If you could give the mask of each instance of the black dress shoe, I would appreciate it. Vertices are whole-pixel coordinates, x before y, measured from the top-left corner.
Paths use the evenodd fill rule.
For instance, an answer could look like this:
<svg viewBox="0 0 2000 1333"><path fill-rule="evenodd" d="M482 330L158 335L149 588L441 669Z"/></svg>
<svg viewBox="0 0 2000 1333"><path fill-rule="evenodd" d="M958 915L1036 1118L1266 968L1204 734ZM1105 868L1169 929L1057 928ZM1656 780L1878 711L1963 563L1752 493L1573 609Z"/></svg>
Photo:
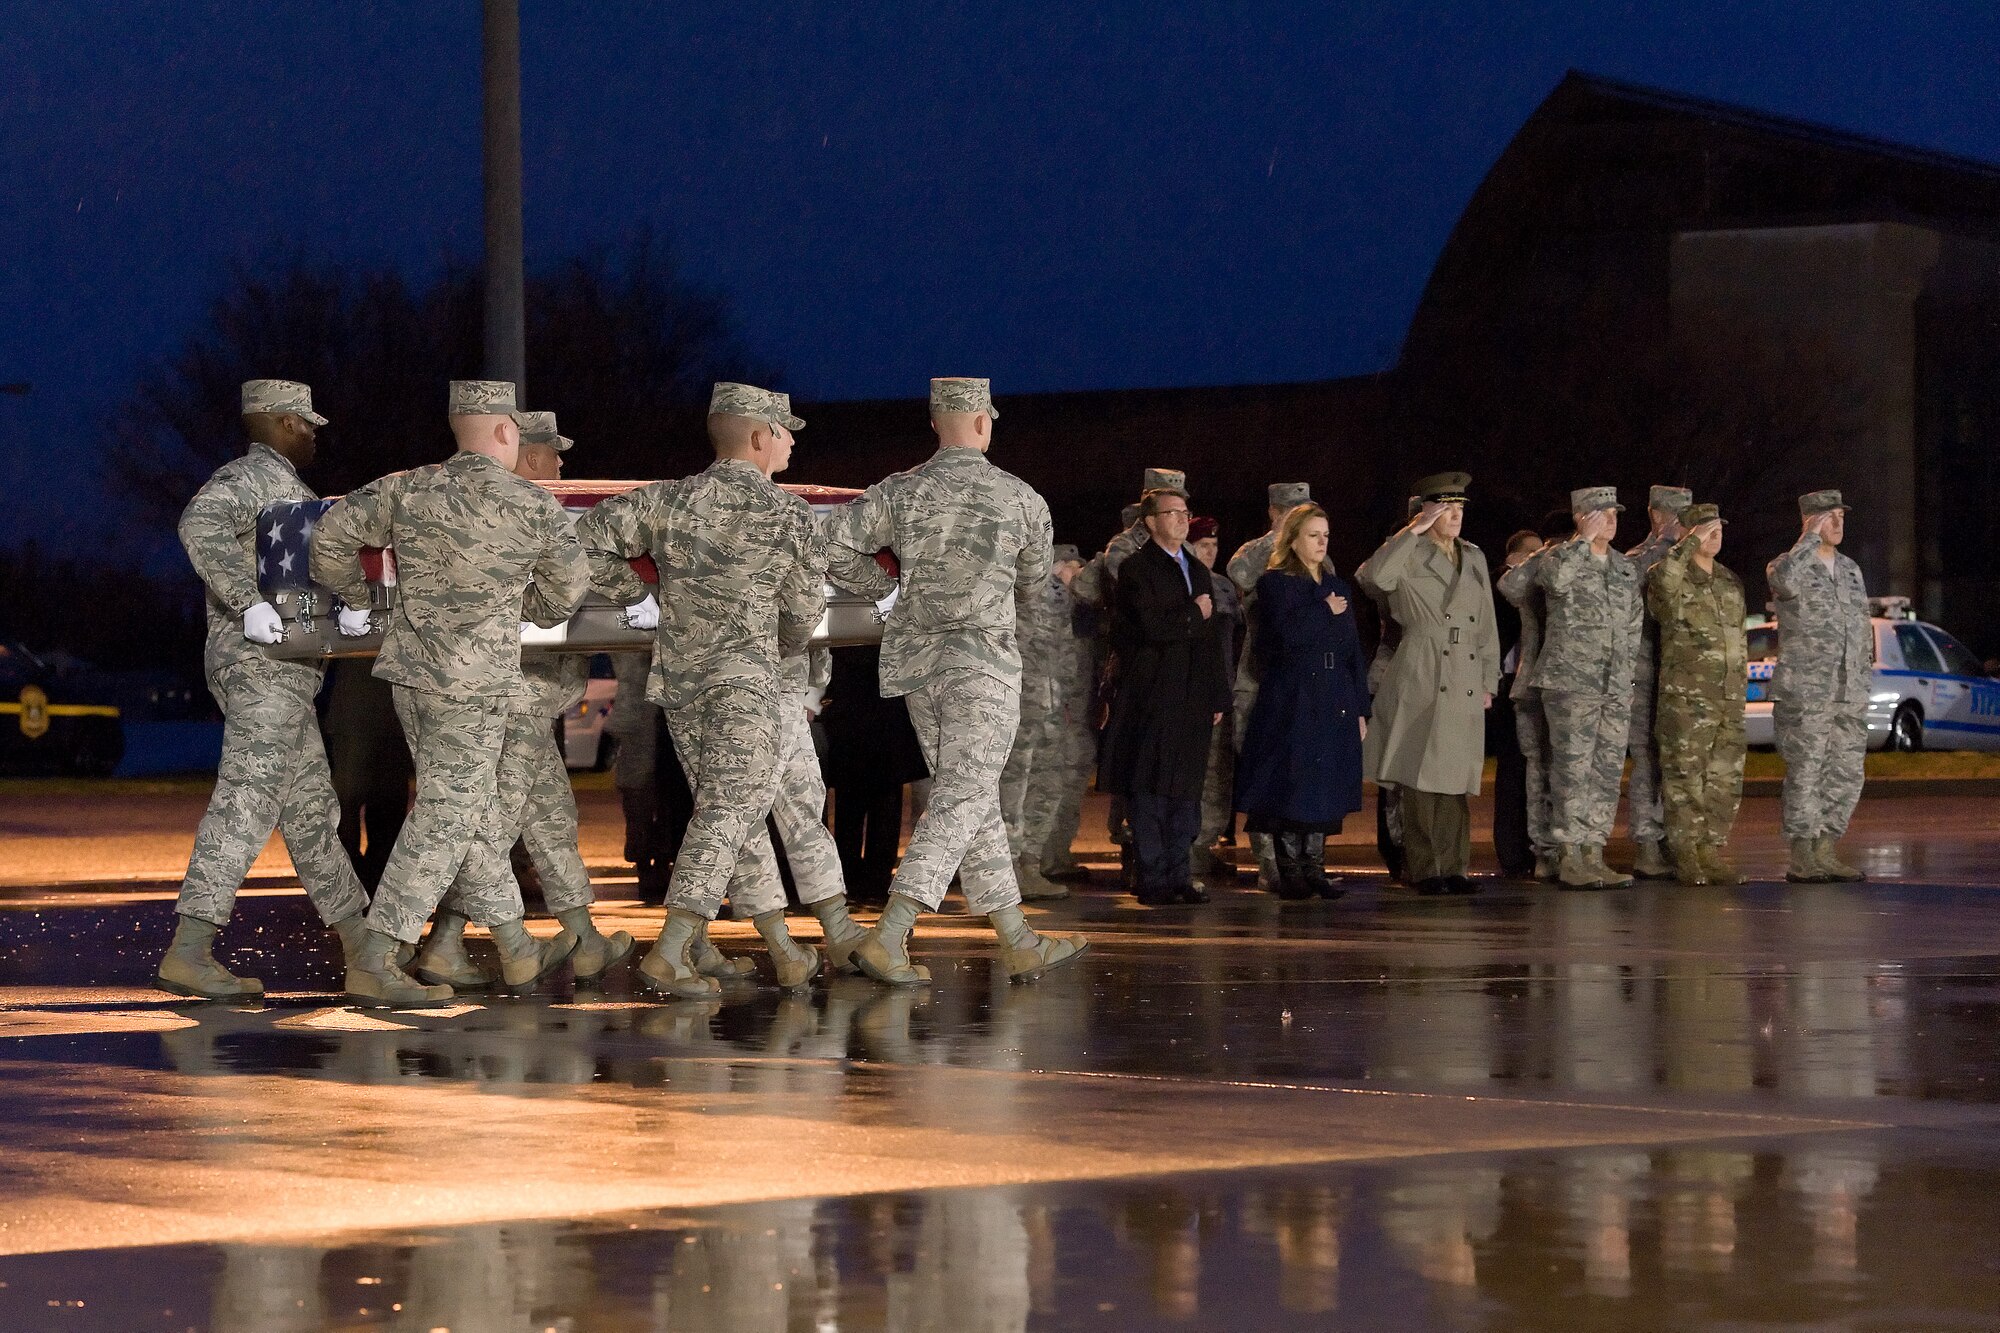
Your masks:
<svg viewBox="0 0 2000 1333"><path fill-rule="evenodd" d="M1418 894L1426 896L1442 896L1451 893L1449 878L1441 877L1435 877L1419 881L1413 886Z"/></svg>
<svg viewBox="0 0 2000 1333"><path fill-rule="evenodd" d="M1176 894L1177 901L1191 905L1198 905L1210 903L1210 895L1202 888L1193 884L1188 884L1180 888Z"/></svg>
<svg viewBox="0 0 2000 1333"><path fill-rule="evenodd" d="M1151 907L1158 907L1179 905L1181 900L1176 890L1166 889L1141 889L1134 890L1134 895L1140 904Z"/></svg>
<svg viewBox="0 0 2000 1333"><path fill-rule="evenodd" d="M1478 894L1480 886L1471 878L1462 874L1447 877L1447 893L1463 896Z"/></svg>
<svg viewBox="0 0 2000 1333"><path fill-rule="evenodd" d="M1324 877L1314 882L1313 889L1321 899L1330 901L1342 897L1347 891L1343 880L1338 877Z"/></svg>

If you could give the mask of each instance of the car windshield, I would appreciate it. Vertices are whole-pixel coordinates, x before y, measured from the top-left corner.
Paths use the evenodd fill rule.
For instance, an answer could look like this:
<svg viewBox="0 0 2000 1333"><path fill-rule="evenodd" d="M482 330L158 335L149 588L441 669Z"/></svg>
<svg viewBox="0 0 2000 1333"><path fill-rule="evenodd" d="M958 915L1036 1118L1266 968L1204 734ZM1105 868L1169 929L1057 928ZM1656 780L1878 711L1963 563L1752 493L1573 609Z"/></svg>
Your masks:
<svg viewBox="0 0 2000 1333"><path fill-rule="evenodd" d="M1751 661L1767 661L1777 659L1778 631L1776 625L1752 626L1746 632L1747 659Z"/></svg>
<svg viewBox="0 0 2000 1333"><path fill-rule="evenodd" d="M1952 636L1934 626L1926 626L1930 637L1935 644L1943 661L1943 670L1950 674L1963 676L1982 677L1985 673L1981 662L1963 645Z"/></svg>

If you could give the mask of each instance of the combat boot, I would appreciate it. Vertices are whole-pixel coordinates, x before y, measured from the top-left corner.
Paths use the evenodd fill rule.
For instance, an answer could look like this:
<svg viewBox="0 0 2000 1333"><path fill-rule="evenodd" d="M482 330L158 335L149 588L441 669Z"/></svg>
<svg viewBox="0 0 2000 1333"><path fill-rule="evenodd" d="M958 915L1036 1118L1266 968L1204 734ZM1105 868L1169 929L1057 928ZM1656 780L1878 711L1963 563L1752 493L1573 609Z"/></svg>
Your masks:
<svg viewBox="0 0 2000 1333"><path fill-rule="evenodd" d="M331 924L330 928L335 932L341 946L343 966L352 965L361 947L366 941L369 930L365 914L359 910L349 916ZM398 966L404 965L404 958L399 948L395 956Z"/></svg>
<svg viewBox="0 0 2000 1333"><path fill-rule="evenodd" d="M454 998L452 988L447 985L426 985L407 974L394 962L399 942L393 937L370 928L366 939L360 943L346 970L344 984L347 997L363 1007L386 1008L427 1008L447 1004Z"/></svg>
<svg viewBox="0 0 2000 1333"><path fill-rule="evenodd" d="M847 899L841 894L808 904L822 928L822 945L830 971L859 971L852 961L853 950L867 935L867 930L854 921L849 913Z"/></svg>
<svg viewBox="0 0 2000 1333"><path fill-rule="evenodd" d="M409 967L410 972L419 980L427 984L448 986L455 992L483 991L493 985L493 978L474 963L464 945L463 932L468 920L463 914L440 908L433 920L422 945Z"/></svg>
<svg viewBox="0 0 2000 1333"><path fill-rule="evenodd" d="M1191 873L1198 877L1204 877L1214 873L1218 864L1212 847L1198 844L1190 849L1189 861ZM1024 900L1028 895L1024 892Z"/></svg>
<svg viewBox="0 0 2000 1333"><path fill-rule="evenodd" d="M1561 848L1558 869L1558 882L1564 890L1594 890L1604 887L1603 880L1582 847L1573 845L1566 845Z"/></svg>
<svg viewBox="0 0 2000 1333"><path fill-rule="evenodd" d="M683 908L669 908L658 942L636 969L642 981L651 988L671 997L691 999L708 999L720 991L719 982L697 971L690 949L699 931L707 922L699 914Z"/></svg>
<svg viewBox="0 0 2000 1333"><path fill-rule="evenodd" d="M1608 866L1604 858L1604 847L1600 844L1588 847L1585 852L1592 870L1597 874L1602 888L1621 888L1630 886L1634 882L1632 876L1618 871Z"/></svg>
<svg viewBox="0 0 2000 1333"><path fill-rule="evenodd" d="M764 941L773 963L778 985L786 991L805 988L820 971L821 957L817 949L797 942L790 935L783 910L779 909L760 914L753 918L753 924Z"/></svg>
<svg viewBox="0 0 2000 1333"><path fill-rule="evenodd" d="M1015 865L1018 886L1021 898L1028 901L1048 901L1066 899L1071 895L1068 889L1045 878L1032 858L1023 857L1016 860Z"/></svg>
<svg viewBox="0 0 2000 1333"><path fill-rule="evenodd" d="M1865 873L1840 859L1836 851L1836 836L1831 834L1823 834L1812 842L1816 861L1828 880L1834 882L1859 882L1866 879Z"/></svg>
<svg viewBox="0 0 2000 1333"><path fill-rule="evenodd" d="M204 999L260 999L264 993L262 980L232 975L212 956L212 945L219 928L216 924L193 916L178 915L174 937L156 971L156 982L161 988L178 995Z"/></svg>
<svg viewBox="0 0 2000 1333"><path fill-rule="evenodd" d="M1792 883L1828 883L1827 870L1818 862L1814 838L1795 838L1790 840L1790 859L1785 878Z"/></svg>
<svg viewBox="0 0 2000 1333"><path fill-rule="evenodd" d="M1674 862L1670 861L1661 842L1654 840L1645 840L1637 843L1633 873L1637 878L1647 880L1664 880L1676 878L1677 868Z"/></svg>
<svg viewBox="0 0 2000 1333"><path fill-rule="evenodd" d="M570 958L579 946L578 937L565 928L546 942L537 941L525 928L524 917L488 927L501 956L501 978L507 988L518 993L527 991Z"/></svg>
<svg viewBox="0 0 2000 1333"><path fill-rule="evenodd" d="M1257 884L1260 889L1275 893L1279 891L1281 880L1281 869L1274 835L1266 833L1250 833L1249 840L1255 863Z"/></svg>
<svg viewBox="0 0 2000 1333"><path fill-rule="evenodd" d="M578 983L596 982L612 967L628 958L635 949L634 939L628 932L620 930L608 937L602 934L591 917L588 907L580 906L554 914L564 929L577 938L578 943L571 959L573 974Z"/></svg>
<svg viewBox="0 0 2000 1333"><path fill-rule="evenodd" d="M879 982L892 985L916 985L928 983L932 977L929 970L910 961L907 952L907 940L923 908L919 901L893 891L878 921L851 950L851 959L866 975Z"/></svg>
<svg viewBox="0 0 2000 1333"><path fill-rule="evenodd" d="M1558 883L1560 878L1560 855L1556 849L1537 848L1535 852L1534 881L1541 883Z"/></svg>
<svg viewBox="0 0 2000 1333"><path fill-rule="evenodd" d="M725 956L709 938L709 921L701 918L687 952L694 968L701 976L723 981L746 979L754 976L757 967L749 958Z"/></svg>
<svg viewBox="0 0 2000 1333"><path fill-rule="evenodd" d="M1002 961L1012 981L1033 981L1047 971L1071 961L1087 949L1088 941L1080 936L1039 935L1029 927L1020 908L1014 905L987 915L1001 943Z"/></svg>
<svg viewBox="0 0 2000 1333"><path fill-rule="evenodd" d="M1680 884L1692 886L1709 885L1713 880L1699 844L1675 842L1670 844L1676 879Z"/></svg>
<svg viewBox="0 0 2000 1333"><path fill-rule="evenodd" d="M1044 856L1040 869L1043 876L1053 882L1088 882L1090 871L1066 849L1059 858Z"/></svg>
<svg viewBox="0 0 2000 1333"><path fill-rule="evenodd" d="M1698 849L1709 880L1712 884L1728 886L1740 886L1746 882L1745 877L1723 857L1723 844L1705 844Z"/></svg>

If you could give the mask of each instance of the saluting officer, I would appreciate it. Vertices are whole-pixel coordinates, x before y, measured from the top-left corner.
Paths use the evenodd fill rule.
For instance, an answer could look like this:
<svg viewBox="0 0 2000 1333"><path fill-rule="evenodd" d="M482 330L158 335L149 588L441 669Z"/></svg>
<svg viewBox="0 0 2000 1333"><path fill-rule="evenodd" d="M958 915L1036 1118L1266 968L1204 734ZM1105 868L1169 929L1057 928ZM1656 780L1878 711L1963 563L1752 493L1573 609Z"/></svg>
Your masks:
<svg viewBox="0 0 2000 1333"><path fill-rule="evenodd" d="M1666 857L1660 754L1655 735L1655 701L1658 685L1659 625L1649 609L1643 615L1640 644L1636 655L1628 743L1631 766L1627 796L1629 833L1636 846L1634 873L1640 879L1671 878L1677 869ZM1643 601L1647 576L1685 534L1681 515L1693 502L1692 492L1682 486L1652 485L1648 497L1649 532L1645 541L1627 553L1639 578Z"/></svg>

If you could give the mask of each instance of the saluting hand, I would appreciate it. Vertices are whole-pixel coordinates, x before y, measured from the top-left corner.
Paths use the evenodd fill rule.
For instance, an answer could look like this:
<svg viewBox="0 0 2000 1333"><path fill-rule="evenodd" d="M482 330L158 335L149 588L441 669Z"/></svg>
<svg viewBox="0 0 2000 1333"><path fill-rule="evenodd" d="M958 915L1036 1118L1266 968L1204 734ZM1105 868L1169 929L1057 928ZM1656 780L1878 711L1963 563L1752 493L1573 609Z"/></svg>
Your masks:
<svg viewBox="0 0 2000 1333"><path fill-rule="evenodd" d="M1421 508L1417 516L1410 525L1411 531L1417 534L1424 534L1429 532L1444 511L1446 505L1436 502L1426 502Z"/></svg>

